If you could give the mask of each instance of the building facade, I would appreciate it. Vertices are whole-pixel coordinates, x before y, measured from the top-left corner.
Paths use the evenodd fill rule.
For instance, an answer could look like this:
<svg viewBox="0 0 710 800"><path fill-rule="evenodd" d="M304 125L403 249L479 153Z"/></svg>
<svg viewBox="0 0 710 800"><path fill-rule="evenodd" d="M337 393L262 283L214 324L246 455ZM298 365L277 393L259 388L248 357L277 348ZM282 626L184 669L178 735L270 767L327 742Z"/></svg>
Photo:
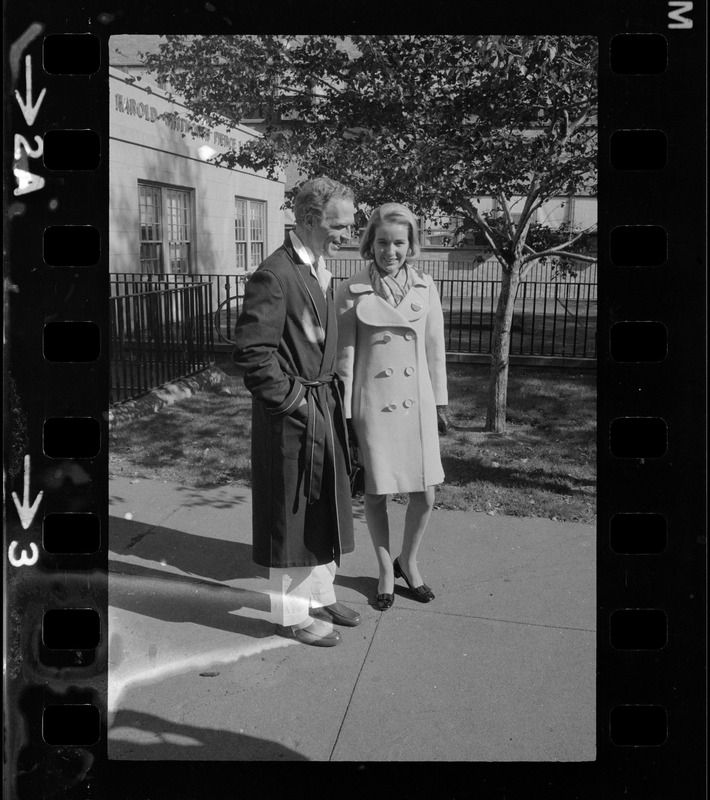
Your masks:
<svg viewBox="0 0 710 800"><path fill-rule="evenodd" d="M184 106L167 98L167 93L148 78L121 64L109 67L110 139L110 200L109 223L110 271L125 273L152 273L231 274L252 270L284 240L284 179L271 180L263 173L217 166L209 159L261 134L245 126L209 127L192 123Z"/></svg>
<svg viewBox="0 0 710 800"><path fill-rule="evenodd" d="M568 230L578 232L591 228L597 221L597 197L586 195L552 197L546 201L533 216L533 223L538 223L555 230L564 225ZM430 248L481 249L488 252L488 246L482 233L468 232L464 235L455 233L461 223L460 218L441 215L421 220L421 238L423 247ZM495 212L497 205L493 197L480 196L478 207L481 213ZM511 212L512 220L516 225L521 215L515 212L524 207L525 197L512 197L511 202Z"/></svg>

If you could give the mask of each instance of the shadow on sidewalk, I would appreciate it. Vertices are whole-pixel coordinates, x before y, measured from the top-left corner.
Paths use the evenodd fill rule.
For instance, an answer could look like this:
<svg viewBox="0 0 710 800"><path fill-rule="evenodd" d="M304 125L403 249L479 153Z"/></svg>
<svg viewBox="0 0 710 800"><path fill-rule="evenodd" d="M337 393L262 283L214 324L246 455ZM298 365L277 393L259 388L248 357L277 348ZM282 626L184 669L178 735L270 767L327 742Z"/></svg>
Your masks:
<svg viewBox="0 0 710 800"><path fill-rule="evenodd" d="M375 607L374 600L377 593L377 588L378 580L376 577L362 576L352 577L344 575L340 573L336 573L334 583L335 587L342 586L355 591L363 595L365 600Z"/></svg>
<svg viewBox="0 0 710 800"><path fill-rule="evenodd" d="M225 760L230 761L309 761L306 757L291 749L273 741L218 729L212 729L174 723L153 715L129 710L118 710L108 733L108 750L110 759L193 761Z"/></svg>
<svg viewBox="0 0 710 800"><path fill-rule="evenodd" d="M199 488L181 485L173 485L173 489L179 497L179 505L186 508L204 506L214 509L229 510L246 503L250 502L250 489L246 486L229 484L208 488ZM112 491L109 495L109 506L129 503L129 498ZM135 483L149 483L151 479L147 478L142 478L130 482Z"/></svg>
<svg viewBox="0 0 710 800"><path fill-rule="evenodd" d="M155 526L111 516L109 520L109 550L117 555L132 556L176 568L188 575L202 577L221 582L233 580L268 576L268 571L252 562L252 548L250 544L198 535L160 526Z"/></svg>
<svg viewBox="0 0 710 800"><path fill-rule="evenodd" d="M270 608L269 596L264 593L223 586L136 565L109 561L109 606L168 622L187 622L228 632L261 638L274 635L274 626L266 620L233 613L239 609L250 608L268 615Z"/></svg>

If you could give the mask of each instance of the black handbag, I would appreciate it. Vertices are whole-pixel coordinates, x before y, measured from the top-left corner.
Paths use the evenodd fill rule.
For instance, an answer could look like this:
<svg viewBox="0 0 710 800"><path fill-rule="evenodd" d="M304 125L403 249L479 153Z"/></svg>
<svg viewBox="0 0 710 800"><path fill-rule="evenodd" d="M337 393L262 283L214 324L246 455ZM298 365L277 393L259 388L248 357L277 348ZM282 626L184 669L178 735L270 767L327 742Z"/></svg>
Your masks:
<svg viewBox="0 0 710 800"><path fill-rule="evenodd" d="M365 491L365 478L364 469L361 464L354 462L352 464L352 470L350 474L350 481L351 497L355 498L363 495Z"/></svg>
<svg viewBox="0 0 710 800"><path fill-rule="evenodd" d="M350 424L348 424L350 461L351 462L350 483L351 497L355 498L363 495L365 491L365 477L364 468L360 461L358 447L356 443L355 435Z"/></svg>

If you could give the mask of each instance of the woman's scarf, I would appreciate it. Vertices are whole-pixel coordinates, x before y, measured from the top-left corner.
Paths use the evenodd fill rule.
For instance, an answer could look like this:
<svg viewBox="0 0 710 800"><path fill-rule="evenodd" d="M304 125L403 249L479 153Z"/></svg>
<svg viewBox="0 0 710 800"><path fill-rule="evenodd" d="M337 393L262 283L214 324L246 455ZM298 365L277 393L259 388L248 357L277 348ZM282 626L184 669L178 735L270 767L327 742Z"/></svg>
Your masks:
<svg viewBox="0 0 710 800"><path fill-rule="evenodd" d="M400 284L393 276L383 273L379 270L374 262L372 262L369 271L369 276L375 293L392 306L396 308L402 301L413 285L414 278L413 271L409 265L405 263L401 269L399 275L403 269L406 277L403 284Z"/></svg>

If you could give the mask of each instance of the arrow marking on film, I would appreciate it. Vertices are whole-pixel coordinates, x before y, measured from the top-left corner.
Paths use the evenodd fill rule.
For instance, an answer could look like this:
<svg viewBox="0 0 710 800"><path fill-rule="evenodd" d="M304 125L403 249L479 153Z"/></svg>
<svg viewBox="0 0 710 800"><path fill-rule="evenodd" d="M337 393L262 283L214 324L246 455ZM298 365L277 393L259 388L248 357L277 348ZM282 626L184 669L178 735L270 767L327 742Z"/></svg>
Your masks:
<svg viewBox="0 0 710 800"><path fill-rule="evenodd" d="M19 38L15 40L9 49L9 58L11 69L12 84L16 82L18 76L22 52L44 31L44 25L34 21Z"/></svg>
<svg viewBox="0 0 710 800"><path fill-rule="evenodd" d="M46 88L42 89L36 103L32 103L32 74L31 55L26 55L25 60L26 88L26 97L24 101L18 90L14 90L17 101L20 106L23 116L28 126L33 124L39 110L41 104L46 93Z"/></svg>
<svg viewBox="0 0 710 800"><path fill-rule="evenodd" d="M12 491L12 497L16 507L22 526L25 530L29 528L40 504L44 491L40 491L32 505L29 504L30 492L30 457L28 453L24 460L24 487L22 503L20 503L17 493Z"/></svg>

